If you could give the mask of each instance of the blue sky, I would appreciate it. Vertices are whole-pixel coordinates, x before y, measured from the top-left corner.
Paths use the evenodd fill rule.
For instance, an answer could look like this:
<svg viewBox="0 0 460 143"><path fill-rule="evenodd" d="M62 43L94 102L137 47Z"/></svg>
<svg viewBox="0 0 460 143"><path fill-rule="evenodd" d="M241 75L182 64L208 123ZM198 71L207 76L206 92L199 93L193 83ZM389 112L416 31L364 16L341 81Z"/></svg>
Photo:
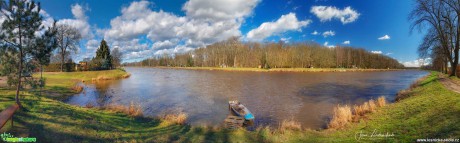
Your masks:
<svg viewBox="0 0 460 143"><path fill-rule="evenodd" d="M77 61L87 57L92 57L101 39L105 38L112 48L120 48L125 55L124 59L126 62L137 61L157 55L189 51L202 46L226 39L232 36L240 36L242 41L275 41L284 40L289 43L308 41L314 41L322 45L332 47L336 45L348 45L387 55L394 58L408 66L416 66L418 57L417 48L422 39L423 34L416 31L410 33L410 22L407 18L412 6L413 1L407 0L368 1L352 0L209 0L127 1L100 0L94 1L70 0L42 0L41 3L45 20L56 19L60 23L64 23L72 25L81 31L84 37L80 44L80 50L73 57Z"/></svg>

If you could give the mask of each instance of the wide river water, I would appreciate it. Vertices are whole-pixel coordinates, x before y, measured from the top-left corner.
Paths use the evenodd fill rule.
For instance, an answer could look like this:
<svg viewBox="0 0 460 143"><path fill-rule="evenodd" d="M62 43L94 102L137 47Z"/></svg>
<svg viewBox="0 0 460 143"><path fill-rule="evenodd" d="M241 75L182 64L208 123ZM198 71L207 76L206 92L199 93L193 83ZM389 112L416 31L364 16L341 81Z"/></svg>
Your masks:
<svg viewBox="0 0 460 143"><path fill-rule="evenodd" d="M88 104L99 106L109 104L119 104L128 105L133 103L142 107L145 116L161 116L165 114L184 112L188 115L188 123L195 125L201 125L216 126L220 125L229 113L228 106L228 100L239 100L256 116L255 125L270 125L275 126L284 119L293 119L300 122L304 127L315 129L324 128L330 119L333 107L338 104L360 104L368 100L377 98L384 95L388 101L393 102L398 91L409 87L411 83L427 74L427 72L418 70L408 70L373 72L331 72L309 73L281 72L240 72L197 70L163 69L157 68L141 68L127 67L127 72L131 73L131 77L125 79L85 84L84 91L65 101L70 104L84 106Z"/></svg>

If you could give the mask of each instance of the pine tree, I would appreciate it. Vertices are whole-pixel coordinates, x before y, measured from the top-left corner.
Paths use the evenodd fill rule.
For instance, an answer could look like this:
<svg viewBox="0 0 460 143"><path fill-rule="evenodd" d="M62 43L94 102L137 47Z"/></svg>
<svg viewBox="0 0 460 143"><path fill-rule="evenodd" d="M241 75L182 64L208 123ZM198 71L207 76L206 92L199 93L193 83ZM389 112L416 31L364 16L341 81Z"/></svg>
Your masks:
<svg viewBox="0 0 460 143"><path fill-rule="evenodd" d="M31 68L24 65L31 61L27 57L32 56L32 51L36 50L35 42L38 37L34 33L39 32L43 29L42 22L42 18L39 13L41 11L39 2L37 5L34 1L18 0L11 0L6 4L2 4L1 10L2 14L7 18L2 24L2 34L0 35L0 39L2 42L1 46L10 51L7 52L17 55L18 59L16 60L17 66L16 64L17 71L11 74L17 77L16 79L17 86L15 99L17 104L21 106L19 98L19 93L22 87L21 83L21 79L25 73L30 73Z"/></svg>
<svg viewBox="0 0 460 143"><path fill-rule="evenodd" d="M104 39L103 39L100 46L97 50L96 53L96 57L95 59L101 62L101 69L111 69L112 67L112 58L110 54L110 50L109 47Z"/></svg>

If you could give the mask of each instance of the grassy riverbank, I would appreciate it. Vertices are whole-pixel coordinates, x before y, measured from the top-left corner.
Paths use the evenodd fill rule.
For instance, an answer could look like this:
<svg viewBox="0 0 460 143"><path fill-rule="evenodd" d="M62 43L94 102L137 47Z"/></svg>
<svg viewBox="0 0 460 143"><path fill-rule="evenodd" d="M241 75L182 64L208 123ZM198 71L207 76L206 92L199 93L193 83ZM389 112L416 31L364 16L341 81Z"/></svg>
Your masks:
<svg viewBox="0 0 460 143"><path fill-rule="evenodd" d="M156 68L177 69L198 70L210 70L229 71L233 71L262 72L358 72L379 71L387 71L404 70L402 69L370 69L340 68L273 68L269 69L255 68L236 68L230 67L226 68L214 67L154 67Z"/></svg>
<svg viewBox="0 0 460 143"><path fill-rule="evenodd" d="M169 142L173 141L180 142L356 142L355 136L360 133L369 135L373 132L394 134L394 136L386 138L360 138L365 142L385 142L389 141L406 142L414 142L418 138L455 138L460 136L460 95L446 89L436 79L438 74L434 72L430 76L420 83L420 86L411 91L409 97L396 103L390 104L366 115L363 119L356 123L350 123L345 129L335 130L330 129L319 131L304 129L288 129L260 128L255 131L237 130L229 130L205 127L192 127L188 125L180 125L164 120L131 117L123 113L93 108L85 108L72 106L46 96L40 96L35 92L25 92L22 101L25 108L16 114L14 128L8 126L0 132L6 131L16 136L22 136L37 137L38 142ZM61 83L70 79L74 82L96 78L100 75L124 75L115 70L110 73L103 72L61 73L46 73L48 89L60 88L69 90L76 83ZM0 108L4 108L14 103L14 92L9 89L0 89Z"/></svg>
<svg viewBox="0 0 460 143"><path fill-rule="evenodd" d="M43 73L43 77L46 78L46 86L44 89L44 95L51 98L60 99L65 98L69 95L72 95L80 91L76 85L79 82L96 82L99 80L111 80L124 78L130 76L130 74L120 69L114 69L116 70L99 71L95 71L73 72L47 72ZM36 73L33 77L40 77L40 73Z"/></svg>

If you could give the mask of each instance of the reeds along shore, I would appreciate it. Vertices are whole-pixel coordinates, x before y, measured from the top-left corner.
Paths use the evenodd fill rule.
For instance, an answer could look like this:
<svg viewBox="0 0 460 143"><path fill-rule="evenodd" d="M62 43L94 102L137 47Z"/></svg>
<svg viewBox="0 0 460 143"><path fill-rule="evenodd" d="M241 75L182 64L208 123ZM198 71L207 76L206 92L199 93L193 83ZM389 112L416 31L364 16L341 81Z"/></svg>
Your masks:
<svg viewBox="0 0 460 143"><path fill-rule="evenodd" d="M344 127L350 122L356 122L360 119L366 115L364 114L375 112L377 109L386 105L386 101L385 97L382 96L375 100L372 99L360 105L354 105L352 109L349 105L338 105L334 107L332 119L328 124L328 128L333 129L339 129Z"/></svg>

